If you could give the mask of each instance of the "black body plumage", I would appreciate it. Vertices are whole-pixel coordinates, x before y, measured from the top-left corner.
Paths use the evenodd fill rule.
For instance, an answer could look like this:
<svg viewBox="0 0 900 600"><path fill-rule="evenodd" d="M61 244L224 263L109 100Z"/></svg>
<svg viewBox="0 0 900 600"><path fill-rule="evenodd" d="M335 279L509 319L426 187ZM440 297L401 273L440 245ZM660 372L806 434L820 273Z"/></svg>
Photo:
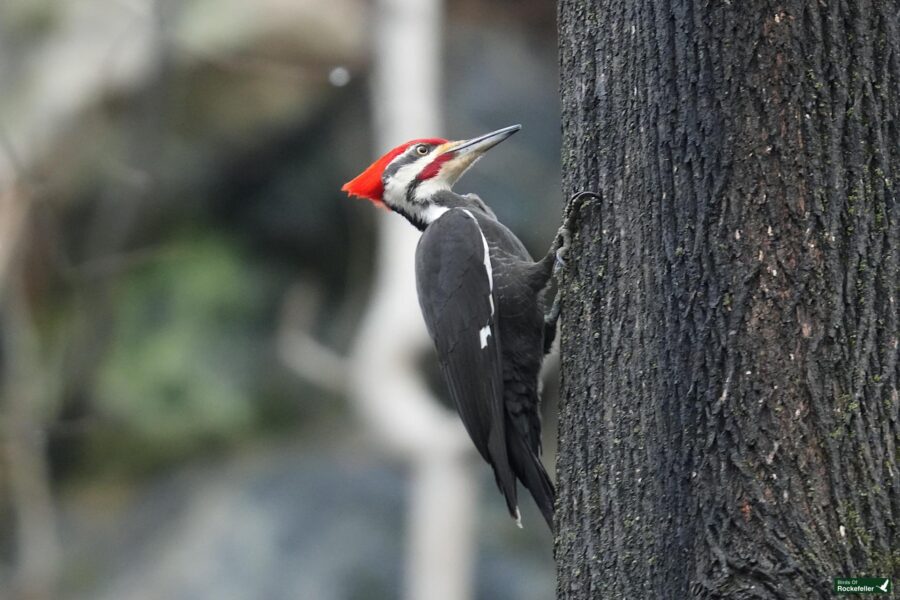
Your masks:
<svg viewBox="0 0 900 600"><path fill-rule="evenodd" d="M418 297L427 328L435 344L443 374L463 422L479 453L493 468L497 483L505 497L510 514L518 518L517 479L530 491L549 526L553 527L554 486L541 462L541 434L539 374L544 354L554 335L554 326L545 325L543 292L552 274L555 256L553 251L536 263L517 237L496 219L492 211L474 195L461 196L449 191L440 191L432 199L435 205L448 209L428 225L412 222L424 231L416 251L416 274Z"/></svg>

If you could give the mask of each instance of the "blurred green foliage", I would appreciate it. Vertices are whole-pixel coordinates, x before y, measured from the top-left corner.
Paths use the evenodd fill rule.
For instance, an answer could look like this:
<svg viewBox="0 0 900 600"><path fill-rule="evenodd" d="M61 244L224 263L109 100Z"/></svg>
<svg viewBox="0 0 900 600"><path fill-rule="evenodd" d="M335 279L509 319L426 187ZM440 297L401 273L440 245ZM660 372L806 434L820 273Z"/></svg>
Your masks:
<svg viewBox="0 0 900 600"><path fill-rule="evenodd" d="M165 257L124 275L114 283L115 325L107 360L103 362L97 381L96 408L115 423L116 434L132 438L129 443L162 449L162 456L184 453L201 444L223 440L247 431L256 420L252 397L252 372L258 368L261 354L251 343L260 337L252 334L266 311L267 282L263 273L250 267L233 242L220 234L193 231L184 233L171 243Z"/></svg>

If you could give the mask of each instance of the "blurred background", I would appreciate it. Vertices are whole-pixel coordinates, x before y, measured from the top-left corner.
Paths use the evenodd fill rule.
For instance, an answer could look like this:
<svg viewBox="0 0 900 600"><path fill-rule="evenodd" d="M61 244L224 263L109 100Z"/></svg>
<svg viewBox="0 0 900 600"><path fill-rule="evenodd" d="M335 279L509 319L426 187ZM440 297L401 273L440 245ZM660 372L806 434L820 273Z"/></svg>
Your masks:
<svg viewBox="0 0 900 600"><path fill-rule="evenodd" d="M447 400L410 286L415 232L401 218L340 193L340 187L386 150L410 137L467 138L518 122L524 129L487 155L455 188L481 195L536 255L545 251L560 220L559 125L555 6L545 0L3 0L0 4L0 599L250 599L375 600L396 598L526 600L553 597L552 539L526 491L522 494L523 531L508 516L489 469L475 454ZM550 364L545 389L545 464L554 466L556 376Z"/></svg>

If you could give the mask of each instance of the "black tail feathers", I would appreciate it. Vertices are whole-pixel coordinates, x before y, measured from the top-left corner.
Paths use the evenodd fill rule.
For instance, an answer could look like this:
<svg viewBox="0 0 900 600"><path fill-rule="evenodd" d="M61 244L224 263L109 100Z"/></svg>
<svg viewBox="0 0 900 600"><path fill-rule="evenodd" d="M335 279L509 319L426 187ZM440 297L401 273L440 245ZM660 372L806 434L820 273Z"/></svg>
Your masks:
<svg viewBox="0 0 900 600"><path fill-rule="evenodd" d="M546 521L551 531L554 531L554 514L555 492L554 486L541 462L539 457L530 449L524 439L518 435L508 435L508 451L511 465L516 475L530 492ZM514 517L519 516L510 509Z"/></svg>

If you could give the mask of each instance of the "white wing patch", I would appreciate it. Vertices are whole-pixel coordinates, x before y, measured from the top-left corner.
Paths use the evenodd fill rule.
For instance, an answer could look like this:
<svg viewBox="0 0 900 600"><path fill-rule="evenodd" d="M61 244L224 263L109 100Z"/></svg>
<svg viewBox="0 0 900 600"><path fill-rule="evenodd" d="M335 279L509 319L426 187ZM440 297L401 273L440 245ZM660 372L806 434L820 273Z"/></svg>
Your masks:
<svg viewBox="0 0 900 600"><path fill-rule="evenodd" d="M491 318L488 323L479 332L481 349L487 348L487 339L491 334L491 323L495 310L493 298L493 284L492 267L488 243L474 215L468 209L462 209L475 223L482 240L484 252L484 263L489 285L488 299L490 304Z"/></svg>
<svg viewBox="0 0 900 600"><path fill-rule="evenodd" d="M491 334L490 326L486 325L479 331L480 339L481 349L487 348L487 341Z"/></svg>

